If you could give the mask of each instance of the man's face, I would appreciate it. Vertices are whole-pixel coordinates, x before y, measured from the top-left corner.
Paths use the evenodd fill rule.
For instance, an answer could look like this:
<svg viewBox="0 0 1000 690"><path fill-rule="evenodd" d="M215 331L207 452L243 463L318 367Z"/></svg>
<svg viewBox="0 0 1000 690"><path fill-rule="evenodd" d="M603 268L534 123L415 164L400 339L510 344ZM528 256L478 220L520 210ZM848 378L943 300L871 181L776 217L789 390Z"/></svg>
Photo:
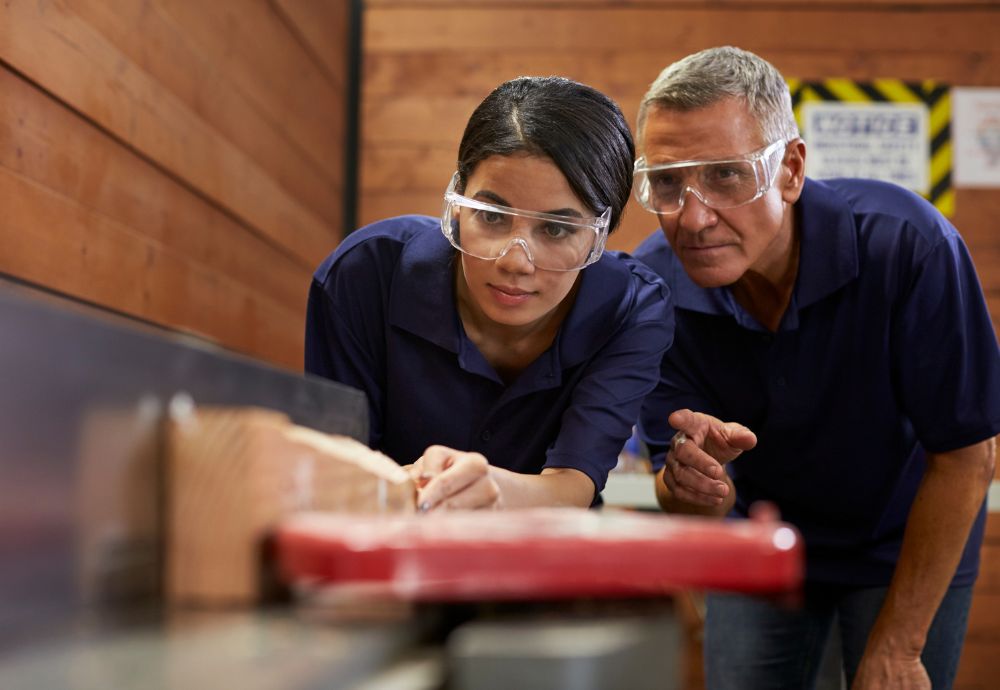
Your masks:
<svg viewBox="0 0 1000 690"><path fill-rule="evenodd" d="M701 287L719 287L736 283L750 270L770 279L785 270L792 243L792 204L798 199L803 180L804 148L800 140L790 144L777 172L773 186L761 197L745 205L726 209L712 209L691 192L685 195L682 209L674 214L658 216L667 239L691 279ZM641 144L646 163L651 166L677 162L733 159L763 148L772 142L764 141L757 125L738 99L726 99L699 110L682 111L653 106L647 113Z"/></svg>

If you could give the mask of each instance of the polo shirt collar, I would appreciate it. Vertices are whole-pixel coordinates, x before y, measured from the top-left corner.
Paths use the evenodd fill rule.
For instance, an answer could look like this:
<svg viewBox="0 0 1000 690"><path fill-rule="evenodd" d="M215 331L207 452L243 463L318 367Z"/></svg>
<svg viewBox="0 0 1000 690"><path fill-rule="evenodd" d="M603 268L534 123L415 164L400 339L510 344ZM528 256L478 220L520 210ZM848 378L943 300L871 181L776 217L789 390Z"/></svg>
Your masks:
<svg viewBox="0 0 1000 690"><path fill-rule="evenodd" d="M430 228L421 232L405 244L396 267L389 297L389 322L445 349L457 354L460 347L458 316L453 291L453 265L455 251L440 232Z"/></svg>
<svg viewBox="0 0 1000 690"><path fill-rule="evenodd" d="M798 322L797 311L824 298L857 277L859 272L858 247L858 234L850 208L846 202L825 184L807 178L801 196L794 209L800 234L800 254L798 274L785 324L792 327ZM675 256L670 268L676 306L686 309L714 315L731 315L740 320L744 313L735 300L729 287L701 289L688 276Z"/></svg>
<svg viewBox="0 0 1000 690"><path fill-rule="evenodd" d="M558 352L563 368L572 367L588 359L599 345L610 337L610 331L619 320L618 310L628 308L627 300L633 298L630 294L631 272L626 263L604 254L599 261L582 270L576 299L559 331L556 342Z"/></svg>
<svg viewBox="0 0 1000 690"><path fill-rule="evenodd" d="M846 200L827 185L807 178L800 198L795 207L796 221L801 232L801 253L796 289L798 306L802 308L820 300L857 278L859 274L859 237L852 211Z"/></svg>

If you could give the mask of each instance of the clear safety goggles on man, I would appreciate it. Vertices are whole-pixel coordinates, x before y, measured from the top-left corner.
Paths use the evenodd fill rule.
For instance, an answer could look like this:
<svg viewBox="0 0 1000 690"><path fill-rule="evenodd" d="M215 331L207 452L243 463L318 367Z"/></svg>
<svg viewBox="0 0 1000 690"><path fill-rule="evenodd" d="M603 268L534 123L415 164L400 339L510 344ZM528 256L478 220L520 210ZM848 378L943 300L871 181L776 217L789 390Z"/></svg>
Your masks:
<svg viewBox="0 0 1000 690"><path fill-rule="evenodd" d="M634 187L636 198L645 209L659 215L677 214L683 207L688 192L696 197L705 205L714 209L728 209L751 203L767 192L773 184L783 158L786 141L778 140L763 148L743 156L724 160L674 162L660 165L648 165L643 156L636 160L634 168Z"/></svg>
<svg viewBox="0 0 1000 690"><path fill-rule="evenodd" d="M600 217L585 217L544 213L511 208L485 202L458 194L455 190L460 177L456 172L444 196L444 206L441 223L443 234L455 248L467 255L484 260L496 260L519 247L536 268L553 271L568 271L581 269L597 261L603 252L610 224L611 210L609 206Z"/></svg>

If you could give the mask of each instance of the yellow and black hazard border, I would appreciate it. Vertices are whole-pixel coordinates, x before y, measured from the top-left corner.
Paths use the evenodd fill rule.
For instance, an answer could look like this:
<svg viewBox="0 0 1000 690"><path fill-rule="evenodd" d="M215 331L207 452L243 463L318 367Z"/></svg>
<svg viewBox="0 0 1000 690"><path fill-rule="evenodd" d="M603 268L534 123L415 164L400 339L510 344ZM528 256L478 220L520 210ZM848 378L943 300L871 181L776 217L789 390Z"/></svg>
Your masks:
<svg viewBox="0 0 1000 690"><path fill-rule="evenodd" d="M953 215L955 202L952 181L951 110L949 87L933 81L912 82L894 79L878 79L862 82L839 78L816 81L793 79L787 79L791 94L793 110L801 129L803 104L810 101L862 102L881 103L924 103L929 110L929 130L930 190L926 197L944 214L949 216Z"/></svg>

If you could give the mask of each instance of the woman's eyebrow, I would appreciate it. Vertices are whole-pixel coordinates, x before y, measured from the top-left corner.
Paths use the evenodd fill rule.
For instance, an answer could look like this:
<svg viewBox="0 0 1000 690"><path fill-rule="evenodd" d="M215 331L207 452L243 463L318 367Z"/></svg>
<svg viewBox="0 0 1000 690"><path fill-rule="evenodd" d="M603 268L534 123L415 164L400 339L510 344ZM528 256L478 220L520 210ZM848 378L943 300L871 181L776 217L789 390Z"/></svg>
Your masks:
<svg viewBox="0 0 1000 690"><path fill-rule="evenodd" d="M471 198L487 201L496 205L510 208L514 208L508 201L501 196L489 190L480 190ZM581 218L585 216L579 211L572 208L553 209L538 212L553 215Z"/></svg>

